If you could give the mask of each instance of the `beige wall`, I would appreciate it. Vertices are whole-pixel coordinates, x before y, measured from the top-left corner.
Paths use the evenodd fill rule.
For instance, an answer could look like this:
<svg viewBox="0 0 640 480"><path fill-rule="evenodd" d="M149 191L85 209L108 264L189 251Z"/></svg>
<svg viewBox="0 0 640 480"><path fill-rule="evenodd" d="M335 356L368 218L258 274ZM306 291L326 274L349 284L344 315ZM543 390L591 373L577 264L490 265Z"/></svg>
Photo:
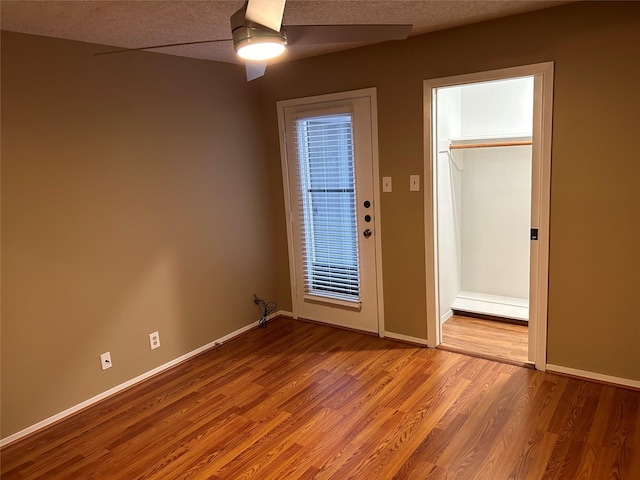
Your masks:
<svg viewBox="0 0 640 480"><path fill-rule="evenodd" d="M555 60L548 357L549 363L640 381L640 320L635 299L640 288L640 160L640 88L640 3L581 3L440 32L390 44L370 47L270 67L266 77L247 86L242 68L149 53L93 58L94 46L74 42L2 33L2 432L3 438L256 320L258 312L250 300L253 292L278 301L280 309L291 309L286 235L275 104L276 100L375 86L378 90L380 175L394 177L394 193L382 197L383 257L386 329L398 333L426 339L423 195L404 188L410 174L423 173L422 80L431 78ZM110 350L115 367L102 373L98 354ZM163 347L150 352L147 334L159 329Z"/></svg>
<svg viewBox="0 0 640 480"><path fill-rule="evenodd" d="M155 54L132 54L94 58L95 45L2 32L2 437L6 437L257 320L260 314L251 299L254 292L267 299L275 298L270 195L254 88L246 84L243 67ZM99 354L110 350L114 367L104 372L100 369ZM160 332L161 348L150 351L148 333Z"/></svg>
<svg viewBox="0 0 640 480"><path fill-rule="evenodd" d="M262 100L267 130L268 152L274 185L279 175L275 101L373 86L378 90L380 176L393 176L394 193L381 195L385 322L388 331L426 339L423 194L408 191L409 174L423 173L423 125L422 96L423 80L427 79L548 61L555 61L555 78L553 128L550 268L548 326L548 363L619 377L640 380L640 318L637 301L640 284L640 128L640 3L600 3L585 2L415 37L408 40L307 59L269 68ZM280 302L287 305L288 277L280 272ZM277 245L286 250L285 227L282 217L279 223ZM282 203L280 191L274 188L274 200ZM287 258L280 250L279 259Z"/></svg>

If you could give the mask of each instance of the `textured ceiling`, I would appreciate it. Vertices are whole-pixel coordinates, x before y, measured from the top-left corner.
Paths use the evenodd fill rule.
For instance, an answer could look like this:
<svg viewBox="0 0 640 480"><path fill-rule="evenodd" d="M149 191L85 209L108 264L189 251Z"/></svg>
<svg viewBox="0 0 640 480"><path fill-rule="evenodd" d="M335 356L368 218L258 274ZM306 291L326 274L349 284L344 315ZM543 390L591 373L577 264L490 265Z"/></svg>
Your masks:
<svg viewBox="0 0 640 480"><path fill-rule="evenodd" d="M1 29L10 31L68 39L125 48L136 48L153 45L230 38L229 17L242 6L244 1L156 1L140 0L100 1L90 0L58 1L2 0L0 4ZM401 0L334 1L288 0L285 9L284 24L360 24L413 23L411 36L442 29L564 4L569 1L534 0L463 1L453 0L427 1L418 0L408 1ZM239 63L230 42L225 42L158 49L158 53L235 63ZM288 60L341 50L354 45L334 44L313 46L290 46L282 60Z"/></svg>

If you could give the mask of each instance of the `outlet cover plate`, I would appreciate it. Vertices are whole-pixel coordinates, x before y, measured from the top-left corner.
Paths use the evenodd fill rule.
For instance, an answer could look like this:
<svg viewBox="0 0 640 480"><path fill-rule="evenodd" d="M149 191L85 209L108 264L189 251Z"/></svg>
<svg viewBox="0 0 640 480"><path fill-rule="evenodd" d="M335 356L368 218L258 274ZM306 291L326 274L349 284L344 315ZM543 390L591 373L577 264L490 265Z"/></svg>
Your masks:
<svg viewBox="0 0 640 480"><path fill-rule="evenodd" d="M151 333L149 334L149 338L150 346L151 350L161 347L160 346L159 334L157 330L156 332Z"/></svg>

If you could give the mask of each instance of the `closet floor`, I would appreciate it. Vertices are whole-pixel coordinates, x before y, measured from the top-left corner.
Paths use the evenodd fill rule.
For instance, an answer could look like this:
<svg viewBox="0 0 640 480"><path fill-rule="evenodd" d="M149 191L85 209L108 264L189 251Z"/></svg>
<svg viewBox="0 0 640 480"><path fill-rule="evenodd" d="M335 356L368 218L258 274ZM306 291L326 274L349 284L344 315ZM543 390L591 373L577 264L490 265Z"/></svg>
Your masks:
<svg viewBox="0 0 640 480"><path fill-rule="evenodd" d="M454 315L447 320L442 326L442 342L440 346L443 349L489 358L505 360L518 364L526 364L528 360L528 326L490 320Z"/></svg>

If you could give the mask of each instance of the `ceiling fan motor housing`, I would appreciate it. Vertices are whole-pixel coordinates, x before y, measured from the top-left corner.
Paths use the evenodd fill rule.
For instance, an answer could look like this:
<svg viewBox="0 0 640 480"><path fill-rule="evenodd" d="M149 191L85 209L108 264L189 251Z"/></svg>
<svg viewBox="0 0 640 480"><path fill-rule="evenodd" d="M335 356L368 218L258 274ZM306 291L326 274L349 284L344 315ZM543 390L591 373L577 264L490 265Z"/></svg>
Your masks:
<svg viewBox="0 0 640 480"><path fill-rule="evenodd" d="M272 42L276 41L284 45L288 44L283 27L280 32L268 28L260 24L249 21L245 17L245 9L240 9L232 15L230 21L234 46L236 51L242 46L257 43Z"/></svg>

